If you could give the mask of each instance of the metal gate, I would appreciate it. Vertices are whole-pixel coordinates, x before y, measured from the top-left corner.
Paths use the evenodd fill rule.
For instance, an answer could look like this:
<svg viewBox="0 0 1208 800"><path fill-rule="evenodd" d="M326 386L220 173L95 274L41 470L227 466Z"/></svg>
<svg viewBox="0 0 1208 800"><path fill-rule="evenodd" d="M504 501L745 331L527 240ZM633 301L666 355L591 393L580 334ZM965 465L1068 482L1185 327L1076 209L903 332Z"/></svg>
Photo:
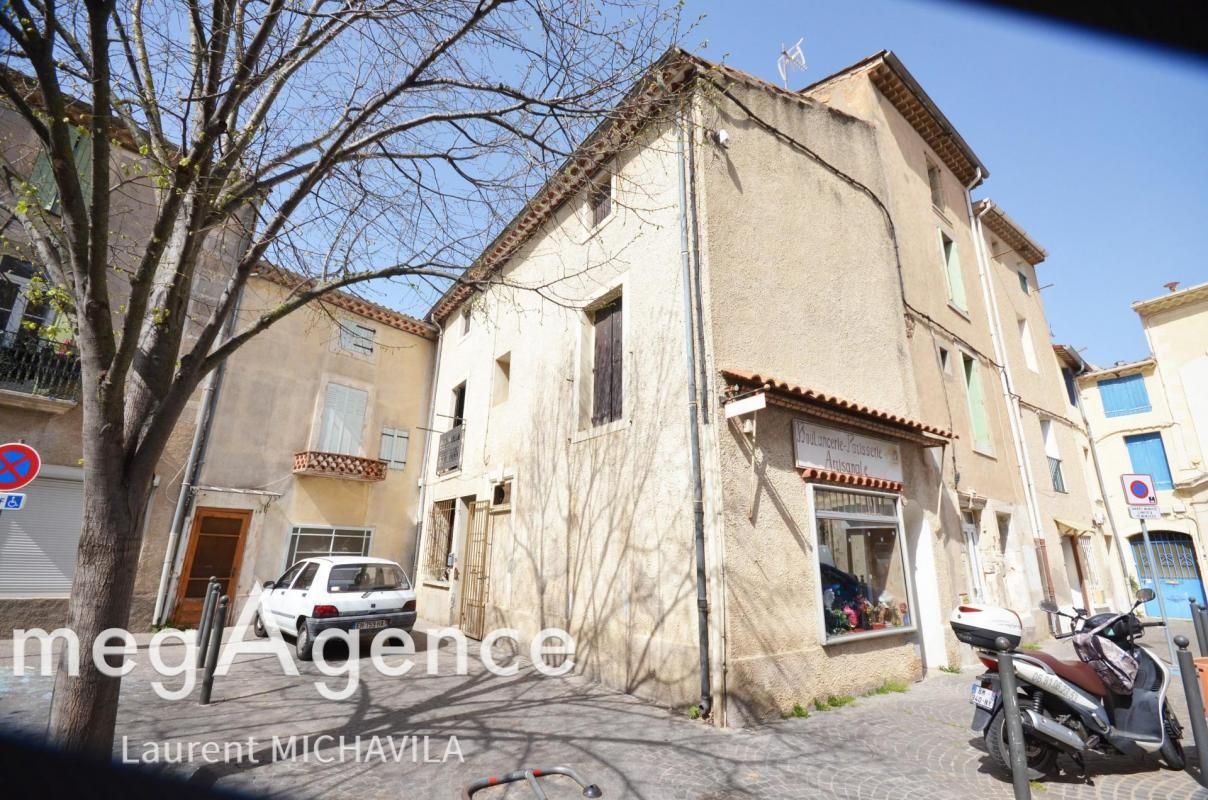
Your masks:
<svg viewBox="0 0 1208 800"><path fill-rule="evenodd" d="M468 637L481 640L485 633L487 600L489 583L489 559L490 549L487 501L477 501L470 506L466 530L466 545L462 586L460 628Z"/></svg>
<svg viewBox="0 0 1208 800"><path fill-rule="evenodd" d="M1165 603L1168 616L1175 618L1190 618L1189 599L1194 598L1201 604L1205 602L1205 594L1194 547L1191 537L1180 533L1161 531L1150 533L1150 539L1158 566L1156 586L1145 548L1143 538L1139 533L1130 537L1133 555L1141 581L1141 585L1162 594ZM1156 598L1145 605L1146 615L1158 616L1161 612Z"/></svg>

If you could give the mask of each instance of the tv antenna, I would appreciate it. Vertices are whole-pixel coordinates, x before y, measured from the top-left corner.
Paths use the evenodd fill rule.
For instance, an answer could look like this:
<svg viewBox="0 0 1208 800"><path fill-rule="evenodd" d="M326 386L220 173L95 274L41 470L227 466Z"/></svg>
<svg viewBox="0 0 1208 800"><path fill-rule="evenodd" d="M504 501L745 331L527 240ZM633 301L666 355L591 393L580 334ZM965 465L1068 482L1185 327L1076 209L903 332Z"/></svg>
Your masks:
<svg viewBox="0 0 1208 800"><path fill-rule="evenodd" d="M785 89L789 90L788 79L788 73L791 66L803 71L807 69L807 65L802 47L803 36L790 48L786 48L783 44L777 62L777 69Z"/></svg>

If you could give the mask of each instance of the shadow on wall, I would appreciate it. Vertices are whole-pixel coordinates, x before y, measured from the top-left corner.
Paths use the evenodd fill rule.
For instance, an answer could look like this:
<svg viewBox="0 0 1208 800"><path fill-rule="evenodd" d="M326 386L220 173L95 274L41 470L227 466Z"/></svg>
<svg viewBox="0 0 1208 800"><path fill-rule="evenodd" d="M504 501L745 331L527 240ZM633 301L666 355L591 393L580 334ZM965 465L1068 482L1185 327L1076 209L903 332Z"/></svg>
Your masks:
<svg viewBox="0 0 1208 800"><path fill-rule="evenodd" d="M678 303L646 304L634 298L630 327L632 341L626 342L623 418L598 432L577 429L574 416L576 383L565 378L578 370L573 350L565 355L559 373L534 376L534 386L558 386L560 391L539 393L512 432L527 427L530 436L515 454L519 488L508 524L496 523L492 545L488 619L492 626L516 627L528 638L545 627L564 627L576 638L576 671L605 684L673 708L696 702L699 684L693 535L687 428L688 415L681 318ZM570 429L550 422L570 418Z"/></svg>

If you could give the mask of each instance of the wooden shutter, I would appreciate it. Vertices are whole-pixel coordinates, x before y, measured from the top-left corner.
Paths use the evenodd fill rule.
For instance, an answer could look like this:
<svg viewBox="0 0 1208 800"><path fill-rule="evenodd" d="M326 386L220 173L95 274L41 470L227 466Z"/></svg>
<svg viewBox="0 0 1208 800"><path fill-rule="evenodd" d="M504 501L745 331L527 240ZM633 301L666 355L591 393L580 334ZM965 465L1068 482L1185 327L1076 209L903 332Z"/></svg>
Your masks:
<svg viewBox="0 0 1208 800"><path fill-rule="evenodd" d="M609 306L598 310L595 315L594 328L593 405L592 422L594 426L606 421L609 409L609 392L611 384L610 374L612 365Z"/></svg>
<svg viewBox="0 0 1208 800"><path fill-rule="evenodd" d="M48 155L44 149L40 149L35 159L31 172L29 182L32 186L40 207L47 211L56 210L58 202L58 189Z"/></svg>
<svg viewBox="0 0 1208 800"><path fill-rule="evenodd" d="M610 315L610 353L611 357L610 376L610 395L609 420L619 420L622 416L623 384L623 365L622 361L623 353L621 299L615 302L613 311Z"/></svg>
<svg viewBox="0 0 1208 800"><path fill-rule="evenodd" d="M401 469L405 468L409 436L409 431L390 428L382 429L379 458L388 462L390 469Z"/></svg>
<svg viewBox="0 0 1208 800"><path fill-rule="evenodd" d="M329 383L327 386L319 447L319 451L352 455L360 455L362 434L367 402L367 392L335 383Z"/></svg>

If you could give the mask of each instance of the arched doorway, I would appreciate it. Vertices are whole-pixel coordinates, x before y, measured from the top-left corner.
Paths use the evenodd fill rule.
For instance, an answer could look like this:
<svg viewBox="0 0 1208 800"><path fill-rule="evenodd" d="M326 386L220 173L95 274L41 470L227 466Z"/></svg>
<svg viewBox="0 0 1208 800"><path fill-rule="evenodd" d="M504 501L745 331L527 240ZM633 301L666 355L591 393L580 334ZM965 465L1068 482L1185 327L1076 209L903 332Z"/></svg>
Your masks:
<svg viewBox="0 0 1208 800"><path fill-rule="evenodd" d="M1136 567L1143 587L1151 588L1163 596L1168 617L1190 619L1189 599L1195 598L1200 604L1205 603L1205 593L1193 540L1189 535L1171 531L1154 531L1149 534L1157 566L1157 576L1153 574L1146 552L1142 535L1137 533L1129 537ZM1161 612L1157 598L1145 605L1146 615L1158 616Z"/></svg>

